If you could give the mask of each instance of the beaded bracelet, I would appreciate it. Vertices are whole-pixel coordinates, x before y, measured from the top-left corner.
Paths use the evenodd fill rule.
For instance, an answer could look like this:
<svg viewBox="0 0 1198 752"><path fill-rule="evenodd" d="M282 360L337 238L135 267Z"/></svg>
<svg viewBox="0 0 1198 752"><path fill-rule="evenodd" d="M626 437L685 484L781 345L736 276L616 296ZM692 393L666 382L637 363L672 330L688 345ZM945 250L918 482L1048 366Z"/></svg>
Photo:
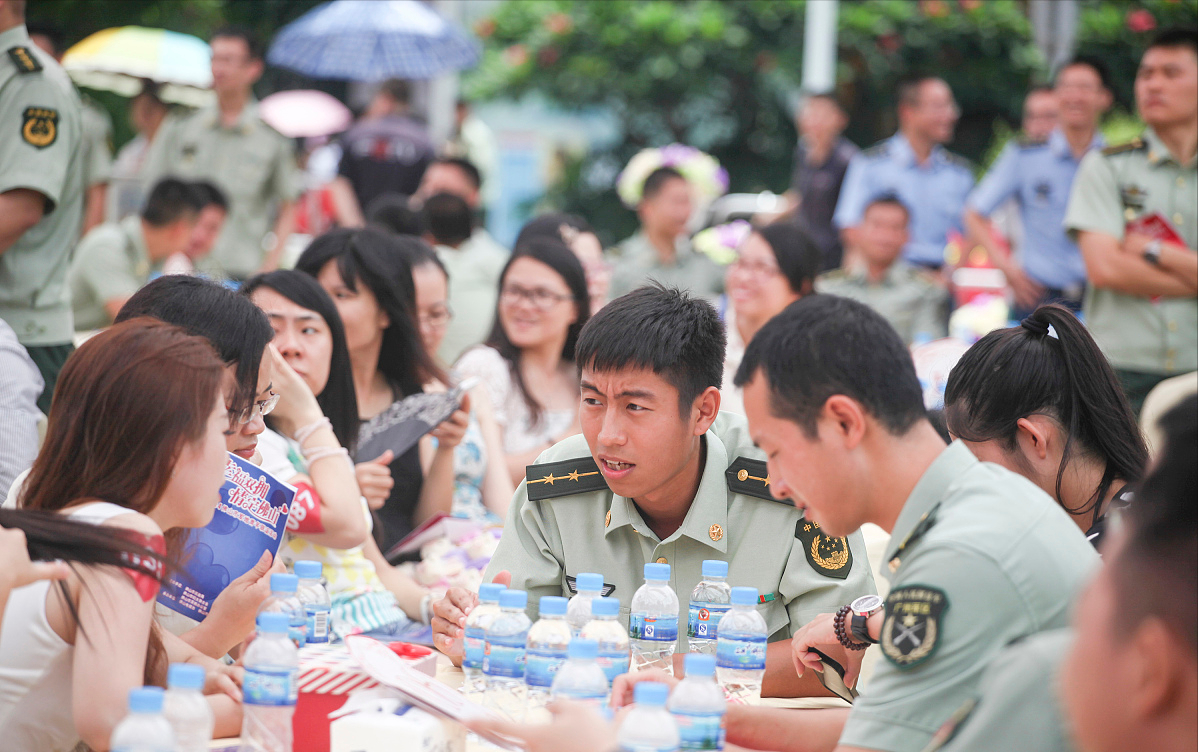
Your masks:
<svg viewBox="0 0 1198 752"><path fill-rule="evenodd" d="M302 447L308 438L319 429L326 426L332 428L330 420L326 417L322 416L321 418L296 430L293 437L294 441Z"/></svg>
<svg viewBox="0 0 1198 752"><path fill-rule="evenodd" d="M869 643L854 642L845 629L845 620L847 615L852 611L850 605L844 605L835 613L833 626L836 636L841 645L850 650L857 651L865 650L869 647Z"/></svg>

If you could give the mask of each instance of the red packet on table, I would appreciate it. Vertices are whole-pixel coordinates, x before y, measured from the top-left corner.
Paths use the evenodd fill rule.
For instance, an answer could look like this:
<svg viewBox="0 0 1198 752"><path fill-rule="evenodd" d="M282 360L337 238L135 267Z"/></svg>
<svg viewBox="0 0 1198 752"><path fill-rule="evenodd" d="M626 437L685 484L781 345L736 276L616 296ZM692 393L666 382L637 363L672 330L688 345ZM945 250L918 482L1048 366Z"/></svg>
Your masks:
<svg viewBox="0 0 1198 752"><path fill-rule="evenodd" d="M1150 214L1146 214L1126 223L1125 228L1125 235L1134 234L1145 235L1157 240L1174 243L1184 246L1186 245L1184 241L1165 217L1158 212L1154 212Z"/></svg>

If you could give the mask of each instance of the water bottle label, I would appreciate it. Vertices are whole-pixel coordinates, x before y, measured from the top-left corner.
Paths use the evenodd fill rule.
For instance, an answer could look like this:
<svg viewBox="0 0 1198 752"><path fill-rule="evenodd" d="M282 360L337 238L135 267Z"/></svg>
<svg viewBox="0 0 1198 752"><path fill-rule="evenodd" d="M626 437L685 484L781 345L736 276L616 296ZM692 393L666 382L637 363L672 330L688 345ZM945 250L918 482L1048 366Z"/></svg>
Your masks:
<svg viewBox="0 0 1198 752"><path fill-rule="evenodd" d="M307 643L329 643L329 621L330 613L328 609L320 606L306 606L307 618L307 632L306 639Z"/></svg>
<svg viewBox="0 0 1198 752"><path fill-rule="evenodd" d="M721 617L730 610L730 606L726 604L713 604L691 601L689 606L688 627L688 637L702 639L716 639L718 623Z"/></svg>
<svg viewBox="0 0 1198 752"><path fill-rule="evenodd" d="M671 746L665 747L661 747L651 743L644 744L625 741L620 743L619 748L621 752L676 752L680 748Z"/></svg>
<svg viewBox="0 0 1198 752"><path fill-rule="evenodd" d="M673 715L678 728L681 742L680 750L722 750L725 742L725 732L722 714L696 714L675 712Z"/></svg>
<svg viewBox="0 0 1198 752"><path fill-rule="evenodd" d="M557 672L567 658L566 651L541 649L529 649L526 654L525 673L526 684L530 686L543 687L550 687Z"/></svg>
<svg viewBox="0 0 1198 752"><path fill-rule="evenodd" d="M498 644L492 641L485 645L484 651L483 670L486 675L511 678L523 678L525 674L526 650L522 641L519 646Z"/></svg>
<svg viewBox="0 0 1198 752"><path fill-rule="evenodd" d="M630 638L648 641L675 642L678 635L678 617L651 617L642 613L630 614L630 621L629 634Z"/></svg>
<svg viewBox="0 0 1198 752"><path fill-rule="evenodd" d="M600 651L597 659L597 663L603 671L610 685L616 677L622 674L628 673L630 662L630 654L627 650Z"/></svg>
<svg viewBox="0 0 1198 752"><path fill-rule="evenodd" d="M465 629L463 640L464 653L462 667L472 669L482 669L485 649L485 632L482 628L473 627Z"/></svg>
<svg viewBox="0 0 1198 752"><path fill-rule="evenodd" d="M242 689L245 704L264 706L288 706L296 704L298 692L295 669L283 670L247 667L244 673Z"/></svg>
<svg viewBox="0 0 1198 752"><path fill-rule="evenodd" d="M746 670L763 670L765 666L767 638L761 635L737 634L718 637L716 656L717 656L717 667Z"/></svg>

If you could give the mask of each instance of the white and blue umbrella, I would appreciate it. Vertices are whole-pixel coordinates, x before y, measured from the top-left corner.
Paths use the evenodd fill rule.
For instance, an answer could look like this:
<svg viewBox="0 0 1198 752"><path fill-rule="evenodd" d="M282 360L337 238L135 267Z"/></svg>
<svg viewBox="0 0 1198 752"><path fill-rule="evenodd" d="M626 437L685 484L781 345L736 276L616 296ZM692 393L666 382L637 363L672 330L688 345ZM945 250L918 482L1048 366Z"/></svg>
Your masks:
<svg viewBox="0 0 1198 752"><path fill-rule="evenodd" d="M423 3L412 0L336 0L319 6L280 30L270 48L266 59L271 64L297 71L313 78L374 81L392 78L425 79L445 72L474 66L480 58L479 46L473 38Z"/></svg>

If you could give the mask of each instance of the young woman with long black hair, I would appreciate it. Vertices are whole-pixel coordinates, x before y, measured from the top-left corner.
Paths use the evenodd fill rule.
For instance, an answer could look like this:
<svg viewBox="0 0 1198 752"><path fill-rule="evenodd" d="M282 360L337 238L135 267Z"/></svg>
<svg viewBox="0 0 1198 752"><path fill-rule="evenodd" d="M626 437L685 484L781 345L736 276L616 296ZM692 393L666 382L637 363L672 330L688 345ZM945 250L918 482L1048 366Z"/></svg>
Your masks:
<svg viewBox="0 0 1198 752"><path fill-rule="evenodd" d="M296 271L275 271L249 279L241 290L266 314L275 333L272 347L278 355L274 376L285 397L268 419L270 425L260 441L264 469L298 488L304 499L302 516L293 513L289 536L278 554L286 563L303 559L322 561L333 605L334 629L341 636L358 633L397 635L409 622L409 617L419 619L424 589L386 563L369 532L371 515L361 496L346 449L355 445L358 433L358 411L345 333L334 302L313 277ZM330 525L342 531L353 525L358 529L355 539L341 546L329 539Z"/></svg>
<svg viewBox="0 0 1198 752"><path fill-rule="evenodd" d="M165 553L164 533L207 524L212 518L223 482L230 420L225 398L226 370L207 341L159 321L140 319L115 326L86 342L67 362L61 374L42 449L28 477L22 499L26 509L54 513L109 529L116 536ZM154 625L153 604L162 578L162 559L132 560L118 566L76 565L60 591L41 580L11 593L0 632L0 735L7 749L72 749L80 739L95 750L107 749L114 726L123 715L129 690L145 683L164 683L167 661L194 661L213 671L217 664ZM235 734L240 722L240 708L230 697L210 697L221 736Z"/></svg>
<svg viewBox="0 0 1198 752"><path fill-rule="evenodd" d="M344 325L359 415L364 431L374 428L406 397L422 392L425 384L443 375L423 347L417 323L414 285L410 269L399 249L406 243L422 243L417 238L391 236L382 231L370 228L333 230L315 239L297 261L296 270L313 276L333 299ZM401 457L393 457L389 450L380 457L358 457L357 474L360 489L379 519L373 534L381 550L386 551L418 525L439 513L450 513L453 493L453 451L465 431L468 420L468 403L429 434L437 439L436 448L428 435Z"/></svg>
<svg viewBox="0 0 1198 752"><path fill-rule="evenodd" d="M475 376L487 385L496 417L502 429L509 475L515 485L523 480L527 467L539 454L564 438L579 432L579 375L573 354L579 332L589 317L590 304L585 272L577 256L563 242L539 236L516 248L501 274L495 320L486 344L466 351L454 367L461 378Z"/></svg>
<svg viewBox="0 0 1198 752"><path fill-rule="evenodd" d="M1109 511L1126 503L1129 487L1143 477L1149 460L1146 446L1129 404L1113 370L1085 327L1072 312L1056 304L1038 307L1020 326L991 332L971 347L950 373L945 392L945 414L950 435L965 442L981 460L997 463L1028 478L1058 501L1096 547L1100 541Z"/></svg>

